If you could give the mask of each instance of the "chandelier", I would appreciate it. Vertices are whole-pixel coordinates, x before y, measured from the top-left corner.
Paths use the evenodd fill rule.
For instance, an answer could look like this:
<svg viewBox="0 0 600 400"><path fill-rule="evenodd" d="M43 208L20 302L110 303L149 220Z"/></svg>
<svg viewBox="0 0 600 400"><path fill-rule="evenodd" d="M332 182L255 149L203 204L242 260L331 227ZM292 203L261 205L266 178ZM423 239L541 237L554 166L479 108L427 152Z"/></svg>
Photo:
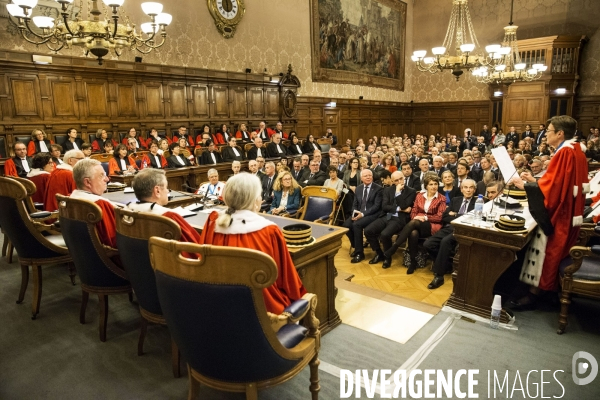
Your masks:
<svg viewBox="0 0 600 400"><path fill-rule="evenodd" d="M458 82L465 69L468 71L482 66L491 61L478 54L472 54L475 49L479 46L472 24L470 14L468 8L468 0L452 0L453 6L445 38L441 47L434 47L432 50L433 56L427 57L427 50L415 50L411 58L416 64L419 71L425 72L435 73L450 69ZM451 56L450 52L454 48L455 54Z"/></svg>
<svg viewBox="0 0 600 400"><path fill-rule="evenodd" d="M518 26L514 26L512 21L514 0L511 1L511 12L509 25L504 27L505 35L501 46L496 44L485 46L490 58L497 61L489 65L482 66L472 71L478 82L485 83L492 83L508 85L518 81L533 81L541 78L542 74L548 68L543 64L534 64L528 69L526 63L522 62L518 48L517 39L517 32Z"/></svg>
<svg viewBox="0 0 600 400"><path fill-rule="evenodd" d="M97 0L92 0L91 10L88 14L88 20L82 19L75 13L72 6L75 0L54 0L62 6L60 12L62 19L45 16L31 16L39 0L12 0L12 4L7 5L8 12L18 20L16 24L22 36L27 42L37 45L45 44L50 50L57 52L64 47L80 46L84 48L86 57L89 53L96 57L101 66L104 58L112 49L118 58L124 48L135 49L141 53L146 54L164 44L166 36L166 26L170 24L172 16L166 13L162 13L162 4L154 2L146 2L141 4L142 10L150 17L150 21L140 25L141 32L136 32L134 24L130 24L128 17L124 16L125 24L119 24L119 7L123 5L124 0L102 0L105 5L105 18L101 19L102 13L99 9ZM84 0L80 0L80 10L83 10ZM109 8L113 10L109 19ZM161 39L157 42L159 31Z"/></svg>

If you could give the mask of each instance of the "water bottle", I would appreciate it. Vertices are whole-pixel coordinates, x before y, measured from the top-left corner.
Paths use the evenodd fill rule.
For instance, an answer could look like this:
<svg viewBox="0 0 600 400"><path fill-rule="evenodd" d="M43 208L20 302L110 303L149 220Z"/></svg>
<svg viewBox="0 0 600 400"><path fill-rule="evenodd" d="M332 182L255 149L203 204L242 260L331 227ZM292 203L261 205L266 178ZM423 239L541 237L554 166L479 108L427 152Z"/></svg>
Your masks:
<svg viewBox="0 0 600 400"><path fill-rule="evenodd" d="M475 203L474 210L474 221L473 225L480 225L482 221L483 208L484 204L483 196L481 193Z"/></svg>
<svg viewBox="0 0 600 400"><path fill-rule="evenodd" d="M500 317L502 308L501 303L501 296L499 295L495 295L493 303L491 308L490 327L493 329L498 329L500 321Z"/></svg>

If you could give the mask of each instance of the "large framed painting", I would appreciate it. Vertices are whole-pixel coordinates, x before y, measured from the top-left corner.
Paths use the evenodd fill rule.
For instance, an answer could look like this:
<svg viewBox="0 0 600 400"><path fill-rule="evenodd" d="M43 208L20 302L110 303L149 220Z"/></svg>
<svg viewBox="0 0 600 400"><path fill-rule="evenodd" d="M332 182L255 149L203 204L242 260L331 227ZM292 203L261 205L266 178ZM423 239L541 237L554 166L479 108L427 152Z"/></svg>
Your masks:
<svg viewBox="0 0 600 400"><path fill-rule="evenodd" d="M355 84L399 90L404 90L405 71L406 3L396 0L311 0L311 8L312 80L316 82L329 82Z"/></svg>

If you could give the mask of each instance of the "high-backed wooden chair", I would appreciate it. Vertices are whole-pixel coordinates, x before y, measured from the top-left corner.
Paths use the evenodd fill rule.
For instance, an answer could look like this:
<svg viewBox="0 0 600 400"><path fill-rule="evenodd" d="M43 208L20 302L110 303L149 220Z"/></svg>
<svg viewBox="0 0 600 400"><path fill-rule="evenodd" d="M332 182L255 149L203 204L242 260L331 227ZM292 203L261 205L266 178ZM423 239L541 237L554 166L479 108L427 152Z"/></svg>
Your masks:
<svg viewBox="0 0 600 400"><path fill-rule="evenodd" d="M101 164L107 175L109 174L109 168L108 166L109 162L114 156L115 155L107 153L103 153L99 154L97 153L91 155L90 158L95 159L101 162Z"/></svg>
<svg viewBox="0 0 600 400"><path fill-rule="evenodd" d="M29 281L29 267L32 268L34 283L32 307L32 319L36 319L40 306L42 286L42 265L65 263L73 262L63 238L60 234L55 234L52 226L33 220L25 205L28 194L25 187L15 179L0 177L0 223L4 233L17 251L19 262L21 266L22 276L21 286L17 303L22 303Z"/></svg>
<svg viewBox="0 0 600 400"><path fill-rule="evenodd" d="M151 265L148 249L148 242L151 237L156 236L178 241L181 236L181 229L172 219L149 213L143 213L122 209L115 209L118 248L127 250L120 253L121 259L129 280L138 300L141 317L140 332L138 343L138 356L143 355L143 347L148 324L150 322L166 326L166 321L163 314L158 297L154 272ZM174 377L180 377L180 371L179 352L174 342L172 342L172 366Z"/></svg>
<svg viewBox="0 0 600 400"><path fill-rule="evenodd" d="M246 249L192 244L152 237L149 245L150 259L155 270L159 299L172 336L188 363L190 386L188 399L197 398L200 383L223 391L246 392L246 399L257 399L258 390L285 382L302 371L306 364L310 365L310 390L313 400L318 399L319 384L318 373L320 338L319 323L314 314L317 300L316 295L309 294L285 310L284 314L294 315L298 311L291 307L297 303L303 303L305 326L293 323L277 326L272 323L277 317L267 313L263 296L263 289L273 284L277 277L277 267L272 258L258 251ZM200 259L183 258L182 252L198 254Z"/></svg>
<svg viewBox="0 0 600 400"><path fill-rule="evenodd" d="M302 195L304 199L304 203L298 211L297 215L299 219L314 222L333 224L337 197L337 191L332 188L320 186L307 186L302 189Z"/></svg>
<svg viewBox="0 0 600 400"><path fill-rule="evenodd" d="M600 226L592 227L583 228L580 237L580 241L582 245L573 246L570 251L570 256L564 259L559 266L559 274L560 284L562 288L560 301L561 305L561 309L559 317L559 327L556 333L561 334L565 332L568 321L568 313L571 302L571 295L575 294L590 298L600 299L600 245L593 245L590 247L585 247L589 238L600 236Z"/></svg>
<svg viewBox="0 0 600 400"><path fill-rule="evenodd" d="M100 309L99 326L99 335L102 342L106 341L106 330L108 314L108 296L115 294L129 294L131 299L131 286L123 269L114 263L111 258L118 255L117 250L101 244L95 225L102 220L102 212L99 206L86 200L73 199L57 194L61 228L66 244L70 251L81 282L82 294L82 303L80 313L80 323L85 324L85 314L90 293L98 296Z"/></svg>

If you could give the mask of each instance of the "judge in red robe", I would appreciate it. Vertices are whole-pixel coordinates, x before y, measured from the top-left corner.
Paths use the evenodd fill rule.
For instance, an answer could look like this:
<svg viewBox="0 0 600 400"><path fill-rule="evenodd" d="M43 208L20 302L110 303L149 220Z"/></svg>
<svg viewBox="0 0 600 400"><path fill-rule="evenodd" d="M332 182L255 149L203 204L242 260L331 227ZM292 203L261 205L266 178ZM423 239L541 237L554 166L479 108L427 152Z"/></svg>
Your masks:
<svg viewBox="0 0 600 400"><path fill-rule="evenodd" d="M158 142L152 141L149 145L150 153L144 155L142 159L141 165L141 169L150 168L155 168L162 169L167 168L168 164L166 158L162 155L158 153L159 148L158 146Z"/></svg>
<svg viewBox="0 0 600 400"><path fill-rule="evenodd" d="M201 243L222 246L228 246L252 249L260 251L272 257L278 267L278 275L274 284L263 290L264 299L267 311L272 313L279 314L294 301L300 299L306 292L294 265L282 233L277 225L256 213L260 209L261 201L261 184L258 178L246 173L241 173L232 177L224 189L223 198L228 207L227 211L220 214L215 211L209 215L201 235Z"/></svg>
<svg viewBox="0 0 600 400"><path fill-rule="evenodd" d="M169 218L175 222L180 226L182 235L179 240L183 242L200 243L200 235L176 210L163 207L168 204L168 197L169 189L165 171L158 169L144 169L137 174L132 182L132 186L139 202L126 204L128 208L134 211L151 213Z"/></svg>
<svg viewBox="0 0 600 400"><path fill-rule="evenodd" d="M27 146L27 155L32 157L36 154L41 152L45 152L50 153L50 146L54 143L46 138L46 133L39 129L34 129L31 136L31 140Z"/></svg>
<svg viewBox="0 0 600 400"><path fill-rule="evenodd" d="M101 196L106 190L109 179L106 174L101 164L98 160L90 159L85 159L73 167L73 172L76 180L77 188L70 194L70 198L84 200L91 202L99 206L102 212L102 220L96 224L96 229L101 243L116 249L116 219L114 209L116 205ZM119 258L111 258L119 265L121 265Z"/></svg>
<svg viewBox="0 0 600 400"><path fill-rule="evenodd" d="M532 309L541 290L555 291L558 287L558 268L561 260L569 254L570 249L576 242L583 219L585 195L589 190L587 160L580 144L573 139L576 130L577 122L569 116L557 116L550 119L547 131L547 140L549 145L557 149L549 165L546 173L535 183L525 183L518 176L511 180L516 187L526 190L531 214L538 224L537 232L530 244L530 251L527 252L520 279L530 285L530 294L518 300L511 302L510 307L516 310Z"/></svg>
<svg viewBox="0 0 600 400"><path fill-rule="evenodd" d="M55 195L58 194L68 196L77 188L73 176L73 168L77 162L85 158L83 153L79 150L68 150L63 159L63 164L58 165L55 170L51 172L47 185L46 193L44 201L44 209L47 211L56 211L58 208L58 204Z"/></svg>
<svg viewBox="0 0 600 400"><path fill-rule="evenodd" d="M33 157L32 168L26 177L36 185L36 192L31 197L33 202L38 203L44 203L47 185L51 173L54 169L54 165L51 161L51 157L49 153L38 153Z"/></svg>

